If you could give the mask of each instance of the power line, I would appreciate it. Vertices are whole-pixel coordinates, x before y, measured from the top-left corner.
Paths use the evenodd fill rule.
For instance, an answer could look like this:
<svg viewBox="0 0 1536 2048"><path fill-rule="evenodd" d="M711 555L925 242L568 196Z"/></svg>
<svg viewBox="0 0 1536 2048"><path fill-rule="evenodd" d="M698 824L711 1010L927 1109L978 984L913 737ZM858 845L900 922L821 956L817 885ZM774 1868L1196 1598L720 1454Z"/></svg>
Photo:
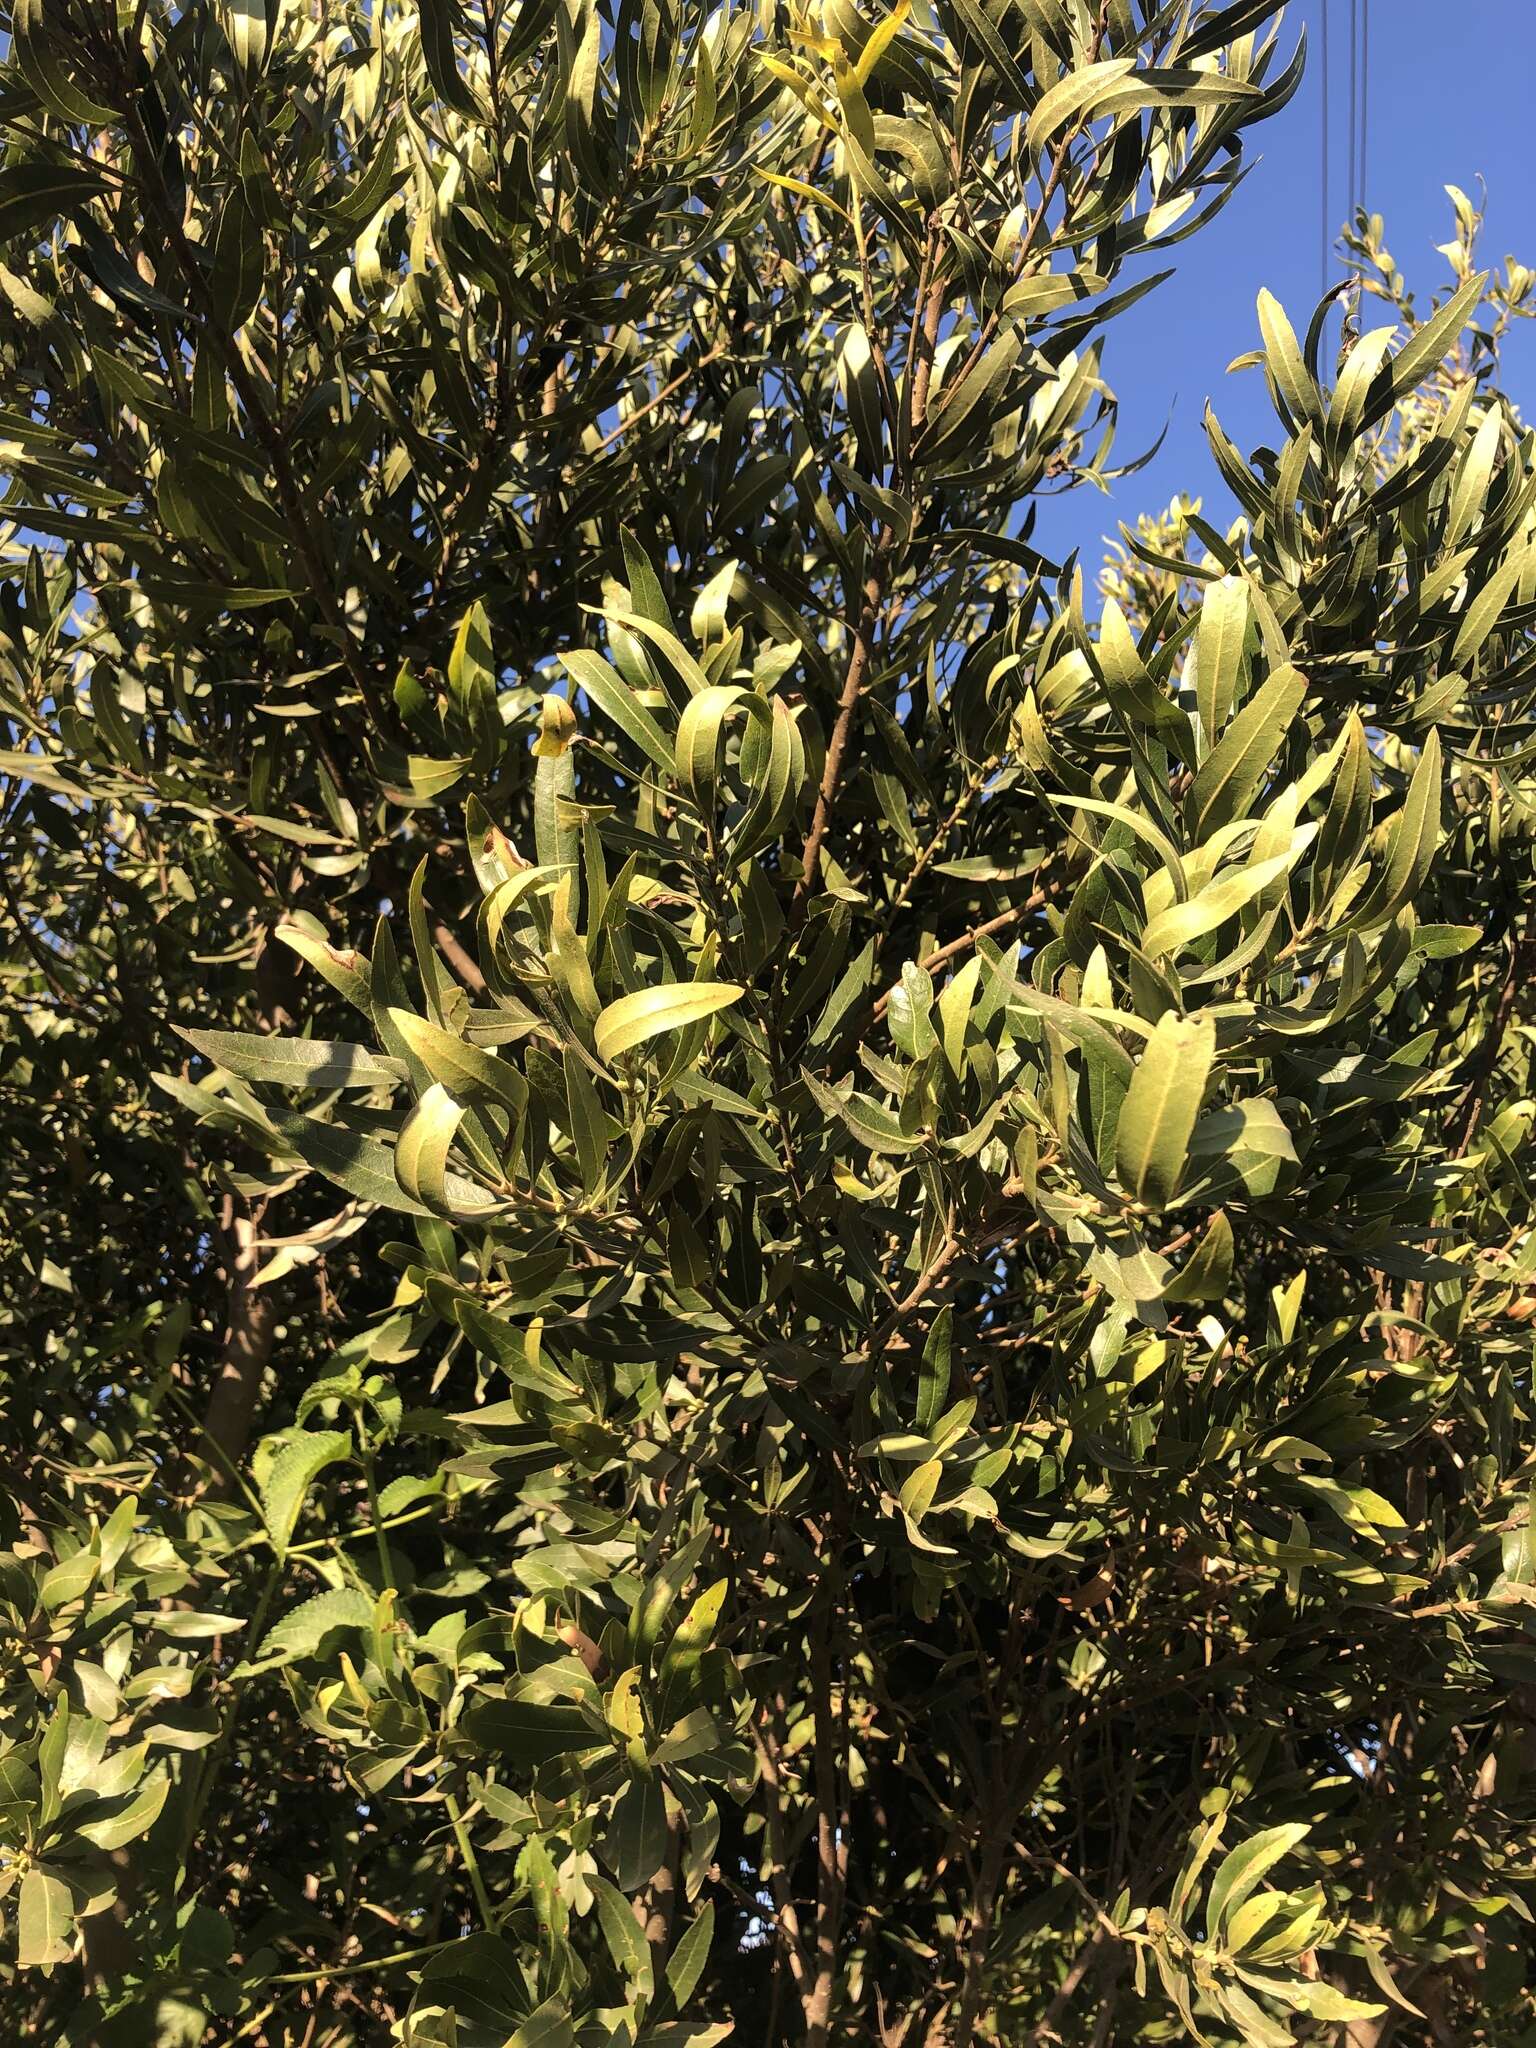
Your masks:
<svg viewBox="0 0 1536 2048"><path fill-rule="evenodd" d="M1351 0L1348 81L1348 201L1347 226L1353 226L1356 209L1358 74L1359 28L1359 0Z"/></svg>
<svg viewBox="0 0 1536 2048"><path fill-rule="evenodd" d="M1320 196L1321 207L1320 226L1320 293L1326 293L1328 283L1331 216L1329 185L1330 55L1329 22L1329 0L1321 0L1321 114L1320 125L1321 159Z"/></svg>
<svg viewBox="0 0 1536 2048"><path fill-rule="evenodd" d="M1370 208L1370 200L1366 194L1366 138L1370 133L1370 0L1360 0L1360 205Z"/></svg>

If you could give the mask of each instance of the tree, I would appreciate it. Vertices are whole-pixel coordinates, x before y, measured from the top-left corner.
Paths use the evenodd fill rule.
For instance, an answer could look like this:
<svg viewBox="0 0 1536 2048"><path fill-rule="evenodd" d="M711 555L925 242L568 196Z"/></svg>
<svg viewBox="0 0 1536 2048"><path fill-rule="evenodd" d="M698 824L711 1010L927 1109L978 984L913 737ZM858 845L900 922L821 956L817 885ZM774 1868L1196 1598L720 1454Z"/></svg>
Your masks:
<svg viewBox="0 0 1536 2048"><path fill-rule="evenodd" d="M1041 498L1113 474L1102 331L1236 185L1245 135L1300 79L1271 0L717 12L662 2L182 9L25 0L0 93L5 497L3 755L6 1472L0 1792L8 2034L83 2044L813 2043L1512 2042L1529 2038L1531 1603L1530 835L1536 450L1495 376L1532 276L1474 268L1475 211L1460 193L1447 294L1421 314L1370 219L1352 224L1343 335L1259 301L1276 441L1245 460L1209 418L1213 459L1242 516L1223 531L1190 499L1124 533L1091 618L1081 565L1054 563Z"/></svg>

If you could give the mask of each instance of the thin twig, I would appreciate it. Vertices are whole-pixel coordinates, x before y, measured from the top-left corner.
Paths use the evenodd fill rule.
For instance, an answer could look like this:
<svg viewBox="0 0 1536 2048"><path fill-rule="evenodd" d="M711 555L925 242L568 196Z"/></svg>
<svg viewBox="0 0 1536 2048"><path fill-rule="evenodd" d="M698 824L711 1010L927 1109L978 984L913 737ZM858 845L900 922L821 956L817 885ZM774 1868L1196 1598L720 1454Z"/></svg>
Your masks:
<svg viewBox="0 0 1536 2048"><path fill-rule="evenodd" d="M718 343L678 374L649 399L631 412L606 434L599 442L595 453L601 454L641 418L661 404L706 365L716 360L725 353L724 343Z"/></svg>
<svg viewBox="0 0 1536 2048"><path fill-rule="evenodd" d="M968 951L983 937L988 937L1031 915L1043 906L1052 892L1048 887L1042 886L1033 890L1028 898L1012 906L920 959L918 964L924 971L929 972ZM878 999L873 1008L872 1021L878 1022L887 1013L890 997L889 991Z"/></svg>

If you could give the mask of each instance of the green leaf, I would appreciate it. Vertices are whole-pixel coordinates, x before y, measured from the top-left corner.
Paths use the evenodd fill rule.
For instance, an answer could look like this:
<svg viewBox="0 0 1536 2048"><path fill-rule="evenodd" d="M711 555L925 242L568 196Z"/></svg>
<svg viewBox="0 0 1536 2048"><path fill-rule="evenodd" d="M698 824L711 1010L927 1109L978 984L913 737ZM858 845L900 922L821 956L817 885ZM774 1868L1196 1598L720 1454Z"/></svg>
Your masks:
<svg viewBox="0 0 1536 2048"><path fill-rule="evenodd" d="M1259 320L1270 370L1293 424L1298 430L1309 425L1320 432L1325 424L1321 392L1306 370L1299 343L1281 305L1268 290L1261 290L1258 296Z"/></svg>
<svg viewBox="0 0 1536 2048"><path fill-rule="evenodd" d="M1264 1829L1227 1853L1213 1875L1207 1897L1206 1918L1213 1935L1224 1931L1231 1914L1250 1896L1266 1873L1304 1839L1310 1830L1306 1824L1290 1823Z"/></svg>
<svg viewBox="0 0 1536 2048"><path fill-rule="evenodd" d="M1237 578L1227 577L1205 586L1201 602L1197 644L1197 702L1207 753L1217 743L1235 704L1249 617L1247 587Z"/></svg>
<svg viewBox="0 0 1536 2048"><path fill-rule="evenodd" d="M846 1092L829 1086L803 1069L801 1078L817 1103L825 1113L839 1120L866 1149L875 1152L907 1152L920 1149L926 1140L921 1134L904 1132L894 1114L867 1096L849 1088Z"/></svg>
<svg viewBox="0 0 1536 2048"><path fill-rule="evenodd" d="M245 1033L180 1029L180 1035L208 1061L248 1080L271 1081L290 1087L324 1089L394 1084L405 1076L402 1062L376 1055L360 1045L340 1041L291 1038Z"/></svg>
<svg viewBox="0 0 1536 2048"><path fill-rule="evenodd" d="M348 1193L368 1204L424 1216L431 1212L404 1192L395 1174L395 1148L336 1124L321 1122L294 1112L270 1111L271 1122L288 1148ZM482 1189L459 1176L448 1175L445 1184L446 1195L455 1208L465 1208L484 1200Z"/></svg>
<svg viewBox="0 0 1536 2048"><path fill-rule="evenodd" d="M406 1195L433 1213L445 1213L451 1206L447 1183L446 1160L466 1111L442 1085L434 1082L414 1107L401 1130L394 1156L395 1176ZM486 1195L476 1186L474 1206L486 1206Z"/></svg>
<svg viewBox="0 0 1536 2048"><path fill-rule="evenodd" d="M1268 767L1292 732L1293 722L1306 698L1308 685L1300 671L1286 663L1274 671L1244 706L1200 765L1183 808L1195 843L1203 843L1221 826L1245 815Z"/></svg>
<svg viewBox="0 0 1536 2048"><path fill-rule="evenodd" d="M134 1794L118 1803L115 1811L94 1819L88 1815L75 1824L75 1832L98 1849L110 1854L147 1833L162 1811L170 1790L169 1775L162 1770L148 1776Z"/></svg>
<svg viewBox="0 0 1536 2048"><path fill-rule="evenodd" d="M1150 920L1141 939L1142 950L1150 959L1175 952L1219 928L1294 867L1315 831L1310 826L1295 835L1295 842L1289 851L1226 871L1188 901L1171 905Z"/></svg>
<svg viewBox="0 0 1536 2048"><path fill-rule="evenodd" d="M697 1596L671 1638L661 1660L658 1720L663 1727L669 1726L688 1705L701 1672L704 1657L714 1641L728 1589L728 1581L722 1578L713 1582Z"/></svg>
<svg viewBox="0 0 1536 2048"><path fill-rule="evenodd" d="M619 1792L606 1830L596 1845L599 1856L609 1867L621 1892L632 1894L640 1890L661 1867L666 1858L668 1834L664 1792L660 1776L652 1773L632 1775Z"/></svg>
<svg viewBox="0 0 1536 2048"><path fill-rule="evenodd" d="M1536 558L1536 542L1525 541L1512 545L1504 560L1482 586L1469 588L1467 606L1450 653L1450 665L1457 670L1466 669L1497 625L1517 586L1530 570Z"/></svg>
<svg viewBox="0 0 1536 2048"><path fill-rule="evenodd" d="M596 1732L580 1709L569 1704L518 1699L481 1698L472 1702L458 1724L460 1733L477 1748L507 1761L522 1770L531 1770L559 1756L607 1745L607 1735Z"/></svg>
<svg viewBox="0 0 1536 2048"><path fill-rule="evenodd" d="M44 1607L53 1610L82 1597L95 1582L100 1566L100 1556L87 1545L50 1568L43 1578L39 1592Z"/></svg>
<svg viewBox="0 0 1536 2048"><path fill-rule="evenodd" d="M706 1967L713 1941L715 1920L714 1903L706 1901L678 1942L667 1964L667 1977L675 2005L680 2010L685 2007Z"/></svg>
<svg viewBox="0 0 1536 2048"><path fill-rule="evenodd" d="M1231 1224L1224 1212L1218 1209L1213 1214L1203 1236L1173 1280L1163 1289L1163 1300L1170 1302L1215 1302L1224 1299L1232 1285L1235 1244Z"/></svg>
<svg viewBox="0 0 1536 2048"><path fill-rule="evenodd" d="M1137 70L1134 58L1104 59L1075 69L1042 94L1029 119L1025 138L1030 151L1036 151L1069 124L1158 107L1215 105L1258 94L1259 87L1245 79L1189 69Z"/></svg>
<svg viewBox="0 0 1536 2048"><path fill-rule="evenodd" d="M1388 2010L1384 2003L1359 2000L1341 1992L1331 1985L1318 1981L1294 1980L1287 1985L1286 2000L1321 2022L1332 2023L1375 2018Z"/></svg>
<svg viewBox="0 0 1536 2048"><path fill-rule="evenodd" d="M258 1664L315 1656L329 1634L338 1629L369 1630L374 1620L374 1601L358 1587L349 1586L319 1594L297 1605L272 1626L262 1644L256 1660Z"/></svg>
<svg viewBox="0 0 1536 2048"><path fill-rule="evenodd" d="M685 1028L736 1004L747 991L740 984L705 981L640 989L614 1001L603 1008L595 1021L593 1042L599 1057L608 1062L660 1035Z"/></svg>
<svg viewBox="0 0 1536 2048"><path fill-rule="evenodd" d="M1031 114L1026 131L1026 142L1031 151L1037 151L1053 134L1073 120L1088 117L1110 87L1119 85L1135 71L1135 59L1121 58L1100 61L1076 69L1047 89L1041 96Z"/></svg>
<svg viewBox="0 0 1536 2048"><path fill-rule="evenodd" d="M336 949L304 927L280 922L274 932L275 938L297 953L327 981L366 1015L370 1009L370 973L367 958L354 950Z"/></svg>
<svg viewBox="0 0 1536 2048"><path fill-rule="evenodd" d="M1489 272L1470 274L1445 303L1410 335L1403 347L1391 361L1389 389L1368 409L1362 424L1367 427L1384 414L1392 404L1418 385L1443 358L1481 301L1489 280Z"/></svg>
<svg viewBox="0 0 1536 2048"><path fill-rule="evenodd" d="M105 181L96 174L39 161L22 161L0 170L0 242L8 242L59 222L62 216L78 216L89 201L106 190Z"/></svg>
<svg viewBox="0 0 1536 2048"><path fill-rule="evenodd" d="M455 1096L499 1102L519 1116L527 1106L529 1088L516 1067L444 1028L403 1009L390 1007L387 1012L390 1022L413 1055L438 1084Z"/></svg>
<svg viewBox="0 0 1536 2048"><path fill-rule="evenodd" d="M118 119L117 111L81 92L67 73L48 39L49 22L44 0L17 0L12 17L14 52L24 79L50 112L65 124L109 125Z"/></svg>
<svg viewBox="0 0 1536 2048"><path fill-rule="evenodd" d="M279 1557L285 1555L311 1484L325 1468L349 1456L353 1447L350 1431L327 1430L307 1432L287 1442L268 1466L260 1492L268 1532Z"/></svg>
<svg viewBox="0 0 1536 2048"><path fill-rule="evenodd" d="M74 1916L70 1890L63 1880L35 1864L22 1876L17 1917L17 1963L23 1969L38 1969L48 1975L57 1964L68 1961L73 1954Z"/></svg>
<svg viewBox="0 0 1536 2048"><path fill-rule="evenodd" d="M932 980L916 962L908 961L903 965L901 979L890 992L887 1007L887 1021L893 1040L901 1051L914 1060L924 1058L937 1047L939 1041L932 1022L934 992Z"/></svg>
<svg viewBox="0 0 1536 2048"><path fill-rule="evenodd" d="M936 1316L923 1352L916 1415L916 1426L919 1432L928 1435L944 1411L951 1379L951 1362L954 1310L947 1303Z"/></svg>
<svg viewBox="0 0 1536 2048"><path fill-rule="evenodd" d="M915 450L923 463L945 462L974 452L993 424L994 399L1001 399L1001 390L1014 371L1023 344L1020 330L1013 328L1006 331L967 374L944 386Z"/></svg>
<svg viewBox="0 0 1536 2048"><path fill-rule="evenodd" d="M1348 919L1345 928L1366 928L1386 923L1416 896L1429 872L1440 841L1442 761L1438 731L1430 731L1394 825L1386 864L1363 904Z"/></svg>
<svg viewBox="0 0 1536 2048"><path fill-rule="evenodd" d="M1122 1185L1135 1200L1165 1208L1176 1195L1215 1053L1215 1024L1207 1015L1186 1020L1170 1014L1160 1019L1134 1072L1121 1109L1116 1142L1116 1170Z"/></svg>
<svg viewBox="0 0 1536 2048"><path fill-rule="evenodd" d="M446 793L458 783L471 763L469 756L437 757L412 756L407 759L405 785L411 797L422 804L430 803Z"/></svg>
<svg viewBox="0 0 1536 2048"><path fill-rule="evenodd" d="M662 770L669 774L676 772L673 750L663 731L616 670L598 654L587 650L571 649L560 657L563 666L592 703Z"/></svg>
<svg viewBox="0 0 1536 2048"><path fill-rule="evenodd" d="M586 1880L595 1898L605 1940L614 1962L624 1977L634 1984L640 1996L651 1997L654 1985L653 1968L649 1946L627 1898L604 1878L594 1875Z"/></svg>

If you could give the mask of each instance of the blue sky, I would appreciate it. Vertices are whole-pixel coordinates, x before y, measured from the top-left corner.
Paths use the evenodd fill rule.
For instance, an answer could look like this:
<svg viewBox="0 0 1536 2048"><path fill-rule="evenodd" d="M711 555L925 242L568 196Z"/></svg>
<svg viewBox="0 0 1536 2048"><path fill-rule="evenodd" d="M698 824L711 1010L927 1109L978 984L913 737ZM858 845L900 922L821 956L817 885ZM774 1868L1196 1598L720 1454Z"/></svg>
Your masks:
<svg viewBox="0 0 1536 2048"><path fill-rule="evenodd" d="M1224 374L1230 359L1257 343L1256 295L1267 284L1302 330L1320 293L1323 0L1293 0L1281 31L1288 54L1298 25L1306 24L1309 68L1295 99L1281 116L1250 132L1248 156L1258 158L1238 194L1212 225L1168 253L1176 275L1110 328L1103 367L1122 404L1115 458L1126 459L1148 446L1172 413L1168 436L1154 462L1104 496L1085 488L1040 506L1035 542L1056 560L1078 544L1089 582L1118 521L1164 505L1180 489L1199 496L1223 526L1236 511L1214 472L1200 420L1208 395L1231 438L1245 451L1268 436L1269 411L1260 371ZM1434 245L1452 236L1446 182L1460 184L1477 201L1479 175L1487 182L1483 264L1512 254L1536 268L1536 123L1527 100L1536 72L1536 5L1530 0L1438 0L1360 0L1369 7L1370 58L1366 203L1384 216L1387 245L1421 302L1450 276ZM1328 125L1334 224L1344 220L1350 0L1328 0L1331 104ZM1528 416L1536 414L1536 327L1536 321L1519 325L1506 356L1506 387Z"/></svg>

